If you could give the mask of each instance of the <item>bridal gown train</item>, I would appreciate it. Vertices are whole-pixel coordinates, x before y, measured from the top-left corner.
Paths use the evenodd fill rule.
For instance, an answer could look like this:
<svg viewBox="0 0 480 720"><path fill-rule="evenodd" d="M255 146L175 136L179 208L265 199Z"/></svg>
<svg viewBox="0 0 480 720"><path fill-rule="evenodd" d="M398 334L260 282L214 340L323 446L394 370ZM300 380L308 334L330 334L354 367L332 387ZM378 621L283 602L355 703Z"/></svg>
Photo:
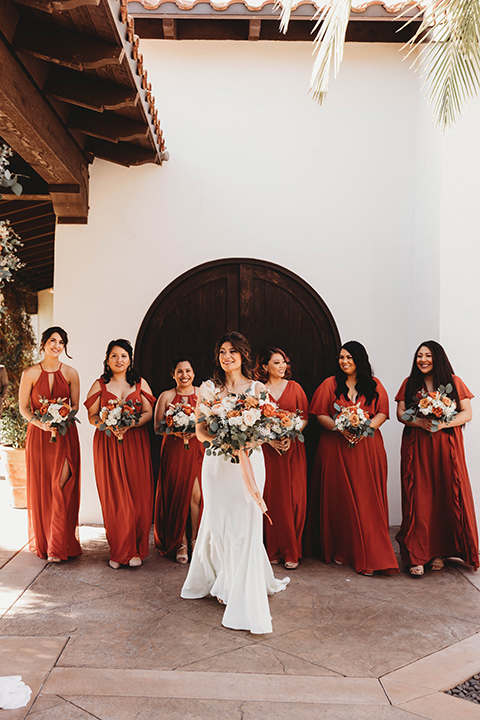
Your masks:
<svg viewBox="0 0 480 720"><path fill-rule="evenodd" d="M221 624L228 628L248 630L252 633L261 634L272 632L272 621L269 608L268 595L284 590L290 578L280 580L275 578L263 544L263 518L261 510L250 495L244 483L240 466L220 457L205 455L202 470L202 483L204 507L198 535L188 574L181 592L181 598L191 599L204 597L210 594L222 600L226 606ZM262 494L265 481L265 468L263 454L257 450L250 456L257 486ZM206 391L200 395L205 397L214 384L208 381Z"/></svg>

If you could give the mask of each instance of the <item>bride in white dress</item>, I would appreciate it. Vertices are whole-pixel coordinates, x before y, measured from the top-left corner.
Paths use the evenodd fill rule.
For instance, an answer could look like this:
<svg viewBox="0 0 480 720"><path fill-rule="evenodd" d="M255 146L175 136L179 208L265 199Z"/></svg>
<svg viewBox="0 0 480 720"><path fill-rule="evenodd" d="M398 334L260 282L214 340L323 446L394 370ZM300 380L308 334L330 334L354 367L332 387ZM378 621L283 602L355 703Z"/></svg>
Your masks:
<svg viewBox="0 0 480 720"><path fill-rule="evenodd" d="M250 494L243 480L241 468L220 456L204 456L202 471L202 486L204 506L199 531L188 574L181 592L181 598L192 599L213 595L226 606L222 621L224 627L246 630L259 634L272 632L272 623L267 596L285 589L290 578L279 580L275 578L263 544L263 513ZM251 388L256 396L264 389L263 385L252 380L249 342L237 331L224 336L218 341L215 351L216 368L213 381L209 380L200 387L197 414L202 412L202 400L210 400L214 397L221 398L228 394L240 394ZM263 454L258 450L252 453L251 462L258 489L263 492L265 473ZM204 422L197 425L197 437L203 442L211 439Z"/></svg>

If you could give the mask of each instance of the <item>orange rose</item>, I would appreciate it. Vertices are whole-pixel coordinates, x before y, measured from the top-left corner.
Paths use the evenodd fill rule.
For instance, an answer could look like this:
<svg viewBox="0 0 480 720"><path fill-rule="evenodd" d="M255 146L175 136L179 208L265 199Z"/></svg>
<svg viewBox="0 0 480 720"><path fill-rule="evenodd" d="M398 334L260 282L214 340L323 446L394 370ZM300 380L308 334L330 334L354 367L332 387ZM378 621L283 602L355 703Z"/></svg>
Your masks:
<svg viewBox="0 0 480 720"><path fill-rule="evenodd" d="M440 417L443 415L443 412L441 408L440 407L436 407L432 409L433 414L437 417L439 418Z"/></svg>
<svg viewBox="0 0 480 720"><path fill-rule="evenodd" d="M271 405L266 403L263 407L262 411L264 416L267 417L276 417L277 415L275 408Z"/></svg>
<svg viewBox="0 0 480 720"><path fill-rule="evenodd" d="M68 405L62 405L58 412L62 417L66 417L69 415L70 411L70 406Z"/></svg>
<svg viewBox="0 0 480 720"><path fill-rule="evenodd" d="M135 412L135 408L133 406L125 405L123 407L123 411L130 415L134 413Z"/></svg>
<svg viewBox="0 0 480 720"><path fill-rule="evenodd" d="M182 407L182 410L187 416L192 414L194 411L194 410L190 405L186 405Z"/></svg>
<svg viewBox="0 0 480 720"><path fill-rule="evenodd" d="M45 404L40 407L39 411L41 415L45 415L48 411L48 405Z"/></svg>
<svg viewBox="0 0 480 720"><path fill-rule="evenodd" d="M258 399L256 397L248 396L245 400L245 406L248 408L254 408L258 407L259 403Z"/></svg>
<svg viewBox="0 0 480 720"><path fill-rule="evenodd" d="M281 423L284 427L288 427L291 423L290 417L287 415L283 417L282 416Z"/></svg>
<svg viewBox="0 0 480 720"><path fill-rule="evenodd" d="M355 428L359 426L360 422L360 418L359 418L358 414L352 414L350 417L350 422L351 426Z"/></svg>
<svg viewBox="0 0 480 720"><path fill-rule="evenodd" d="M451 399L447 396L443 396L442 399L443 404L447 407L450 407L452 403Z"/></svg>
<svg viewBox="0 0 480 720"><path fill-rule="evenodd" d="M242 414L241 412L236 410L232 410L227 413L227 417L229 418L242 416L240 415Z"/></svg>
<svg viewBox="0 0 480 720"><path fill-rule="evenodd" d="M419 403L419 407L424 409L429 407L431 403L429 398L427 398L425 397L421 399Z"/></svg>
<svg viewBox="0 0 480 720"><path fill-rule="evenodd" d="M172 416L169 415L165 417L165 419L166 425L170 427L173 426L173 420Z"/></svg>

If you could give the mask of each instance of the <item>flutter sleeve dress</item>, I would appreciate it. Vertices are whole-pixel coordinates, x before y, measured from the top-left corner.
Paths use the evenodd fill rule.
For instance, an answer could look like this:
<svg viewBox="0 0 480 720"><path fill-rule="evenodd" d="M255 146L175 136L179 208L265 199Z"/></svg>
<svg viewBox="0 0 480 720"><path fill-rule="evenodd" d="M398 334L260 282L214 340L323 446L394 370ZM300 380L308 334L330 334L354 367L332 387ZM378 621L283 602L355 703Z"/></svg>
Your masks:
<svg viewBox="0 0 480 720"><path fill-rule="evenodd" d="M93 441L93 450L95 473L106 533L110 548L110 560L126 565L132 557L138 556L143 560L149 553L149 535L152 521L153 499L153 480L149 439L146 425L139 427L131 427L124 435L122 444L112 433L110 436L96 428ZM100 397L100 407L104 407L110 398L117 398L108 389L104 381L99 379L101 390L89 397L84 403L87 409ZM140 404L143 395L153 407L156 398L141 389L140 381L126 398Z"/></svg>
<svg viewBox="0 0 480 720"><path fill-rule="evenodd" d="M358 573L369 574L379 571L385 574L398 573L398 566L389 535L387 487L387 460L381 433L377 428L372 437L366 437L351 449L341 432L322 429L313 472L308 527L311 554L318 554L327 564L333 561L352 566ZM388 416L389 410L387 393L379 380L375 378L378 396L370 405L362 395L358 397L356 403L335 395L336 377L329 377L321 384L315 393L310 408L312 414L333 417L336 412L334 405L349 406L360 402L360 407L372 417L380 412Z"/></svg>
<svg viewBox="0 0 480 720"><path fill-rule="evenodd" d="M183 438L171 434L165 435L162 442L160 458L160 467L156 495L154 521L154 538L161 555L175 555L181 542L187 523L190 511L190 504L194 483L197 478L201 483L201 472L204 449L194 433L189 436L188 450L185 449ZM186 402L192 407L196 408L197 398L196 393L186 396L182 396L177 393L171 404Z"/></svg>
<svg viewBox="0 0 480 720"><path fill-rule="evenodd" d="M440 430L432 434L412 425L404 426L401 449L402 512L402 524L396 539L400 544L402 560L406 565L425 565L435 557L459 557L476 570L479 565L478 536L473 497L466 464L463 437L463 428L459 426ZM459 377L453 376L460 401L474 396ZM395 398L397 402L404 401L409 405L409 399L404 397L408 377L402 384Z"/></svg>
<svg viewBox="0 0 480 720"><path fill-rule="evenodd" d="M289 450L282 456L274 448L267 444L262 445L266 469L264 497L273 525L265 517L264 534L267 552L270 560L279 560L296 563L302 556L302 536L306 517L307 472L305 446L298 439L291 443ZM304 419L308 419L308 400L301 386L291 379L277 402L271 398L280 408L292 412L300 412Z"/></svg>
<svg viewBox="0 0 480 720"><path fill-rule="evenodd" d="M217 597L226 605L221 624L227 628L246 630L259 634L272 632L272 621L269 608L268 596L283 590L289 582L288 577L281 580L275 578L263 544L262 531L262 512L249 493L245 485L239 464L234 464L220 456L205 456L202 471L202 483L204 507L198 534L187 577L180 596L187 599L201 598L210 595ZM251 463L258 489L262 492L265 480L265 468L262 451L254 451L251 457ZM200 387L200 401L213 398L217 391L212 381L208 381Z"/></svg>
<svg viewBox="0 0 480 720"><path fill-rule="evenodd" d="M54 557L65 560L72 556L78 556L82 552L77 536L78 517L80 494L80 453L78 433L75 423L69 426L65 435L57 434L57 442L50 443L51 433L43 430L30 423L27 430L26 447L27 479L27 499L29 534L29 549L41 558ZM70 403L70 387L60 368L52 373L47 373L40 364L41 374L31 391L30 406L33 413L41 407L41 398L53 399L66 398ZM72 474L62 488L60 480L66 461ZM53 375L53 388L50 392L49 375Z"/></svg>

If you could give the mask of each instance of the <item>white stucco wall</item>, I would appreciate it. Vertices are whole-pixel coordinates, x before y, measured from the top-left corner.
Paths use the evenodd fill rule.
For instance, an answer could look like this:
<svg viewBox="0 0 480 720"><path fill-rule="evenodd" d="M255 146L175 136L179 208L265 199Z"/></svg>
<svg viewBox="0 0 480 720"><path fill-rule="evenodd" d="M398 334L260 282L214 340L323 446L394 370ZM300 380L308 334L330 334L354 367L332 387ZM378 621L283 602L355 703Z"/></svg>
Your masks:
<svg viewBox="0 0 480 720"><path fill-rule="evenodd" d="M106 344L112 337L125 336L134 341L143 317L158 294L177 276L200 263L224 257L261 258L287 267L311 284L331 309L343 340L358 339L366 345L376 372L390 393L394 417L394 394L408 372L416 345L425 338L444 339L459 374L474 387L473 374L462 353L463 318L452 335L449 318L468 310L450 289L450 270L445 278L450 238L454 230L454 218L440 217L439 198L447 196L457 164L454 140L447 146L433 126L420 92L421 82L400 59L397 46L348 44L339 79L333 83L325 107L316 106L307 93L311 66L310 43L177 42L142 41L142 49L172 159L161 168L150 166L126 169L97 160L91 168L89 225L56 227L55 321L68 328L75 365L81 373L83 396L100 372ZM82 410L83 490L81 521L101 521L94 483L91 455L92 430ZM392 523L400 521L399 448L401 426L392 418L384 430L390 468L389 485ZM462 257L467 257L468 277L473 276L470 259L477 251L466 239ZM472 479L480 500L480 456ZM469 161L476 176L478 152ZM475 134L476 115L466 131Z"/></svg>

